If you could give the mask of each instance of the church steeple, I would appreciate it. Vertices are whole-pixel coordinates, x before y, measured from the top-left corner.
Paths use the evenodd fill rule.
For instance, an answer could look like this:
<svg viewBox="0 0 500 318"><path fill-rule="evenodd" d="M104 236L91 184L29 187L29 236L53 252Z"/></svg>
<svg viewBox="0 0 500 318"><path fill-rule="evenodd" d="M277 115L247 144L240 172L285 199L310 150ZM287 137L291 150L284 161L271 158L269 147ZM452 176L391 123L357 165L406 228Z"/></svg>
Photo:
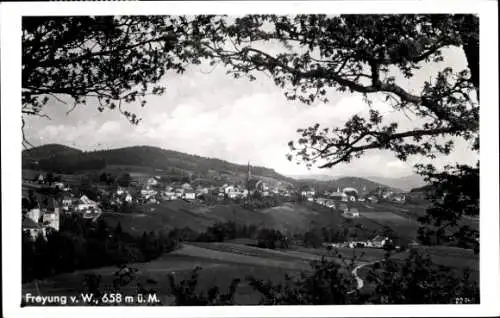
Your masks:
<svg viewBox="0 0 500 318"><path fill-rule="evenodd" d="M248 186L248 185L252 177L251 172L251 167L250 162L248 162L247 171L247 188Z"/></svg>

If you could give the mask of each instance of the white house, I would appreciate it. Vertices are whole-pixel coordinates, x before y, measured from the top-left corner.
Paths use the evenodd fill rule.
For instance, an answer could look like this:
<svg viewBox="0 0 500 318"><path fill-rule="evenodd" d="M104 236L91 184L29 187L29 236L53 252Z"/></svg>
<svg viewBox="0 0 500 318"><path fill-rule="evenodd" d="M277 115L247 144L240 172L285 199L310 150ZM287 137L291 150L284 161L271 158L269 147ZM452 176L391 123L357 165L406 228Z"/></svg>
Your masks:
<svg viewBox="0 0 500 318"><path fill-rule="evenodd" d="M64 196L62 200L62 204L63 208L70 208L72 206L73 202L73 198L70 196Z"/></svg>
<svg viewBox="0 0 500 318"><path fill-rule="evenodd" d="M147 187L155 186L158 185L159 182L158 182L157 178L153 177L152 177L148 179L146 185L147 183Z"/></svg>
<svg viewBox="0 0 500 318"><path fill-rule="evenodd" d="M81 212L82 211L100 211L96 202L92 200L89 199L86 195L82 195L80 198L76 207L76 210Z"/></svg>
<svg viewBox="0 0 500 318"><path fill-rule="evenodd" d="M120 187L118 187L116 191L117 196L118 195L121 195L125 193L126 191L124 188Z"/></svg>
<svg viewBox="0 0 500 318"><path fill-rule="evenodd" d="M145 198L147 199L148 198L152 196L155 196L157 193L157 191L150 189L141 189L141 195Z"/></svg>
<svg viewBox="0 0 500 318"><path fill-rule="evenodd" d="M40 219L42 214L41 215L41 210L38 208L33 208L26 213L26 217L33 221L33 222L38 223Z"/></svg>
<svg viewBox="0 0 500 318"><path fill-rule="evenodd" d="M326 207L334 209L336 206L334 201L332 200L327 200L325 203L325 205Z"/></svg>
<svg viewBox="0 0 500 318"><path fill-rule="evenodd" d="M224 193L227 194L234 192L236 192L236 187L232 185L228 185L224 187L223 190Z"/></svg>
<svg viewBox="0 0 500 318"><path fill-rule="evenodd" d="M390 242L390 240L388 237L384 237L380 235L376 235L371 241L373 247L380 248L384 247L386 244Z"/></svg>
<svg viewBox="0 0 500 318"><path fill-rule="evenodd" d="M231 192L227 193L228 198L233 199L235 199L239 197L241 195L237 192Z"/></svg>
<svg viewBox="0 0 500 318"><path fill-rule="evenodd" d="M347 197L349 201L356 201L359 195L359 194L358 190L352 187L347 187L342 190L342 191Z"/></svg>
<svg viewBox="0 0 500 318"><path fill-rule="evenodd" d="M163 194L164 199L167 200L175 200L177 197L175 192L171 191L165 191Z"/></svg>
<svg viewBox="0 0 500 318"><path fill-rule="evenodd" d="M359 211L357 209L353 208L350 210L347 208L346 207L342 216L346 218L358 218L359 216Z"/></svg>
<svg viewBox="0 0 500 318"><path fill-rule="evenodd" d="M189 200L194 200L196 198L196 194L195 192L187 191L188 192L184 192L184 199Z"/></svg>
<svg viewBox="0 0 500 318"><path fill-rule="evenodd" d="M311 198L315 196L316 194L316 193L312 188L311 190L303 191L301 191L301 196L304 197L309 197L307 198L311 197Z"/></svg>
<svg viewBox="0 0 500 318"><path fill-rule="evenodd" d="M57 231L59 231L60 225L60 215L59 208L55 207L54 210L43 214L43 223L44 227L49 227Z"/></svg>
<svg viewBox="0 0 500 318"><path fill-rule="evenodd" d="M54 184L53 182L53 187L58 189L60 190L64 190L65 188L65 187L64 183L60 182L55 182Z"/></svg>
<svg viewBox="0 0 500 318"><path fill-rule="evenodd" d="M378 201L378 199L374 196L370 196L366 199L371 203L377 203Z"/></svg>
<svg viewBox="0 0 500 318"><path fill-rule="evenodd" d="M317 197L316 202L321 205L325 205L326 201L326 199L324 198L318 198Z"/></svg>
<svg viewBox="0 0 500 318"><path fill-rule="evenodd" d="M45 239L46 235L46 229L38 224L38 222L33 221L31 218L27 217L23 217L22 224L22 229L24 233L28 233L32 241L37 239L39 235L42 235Z"/></svg>
<svg viewBox="0 0 500 318"><path fill-rule="evenodd" d="M359 215L359 211L355 208L351 208L351 210L349 211L353 217L359 217L360 213Z"/></svg>

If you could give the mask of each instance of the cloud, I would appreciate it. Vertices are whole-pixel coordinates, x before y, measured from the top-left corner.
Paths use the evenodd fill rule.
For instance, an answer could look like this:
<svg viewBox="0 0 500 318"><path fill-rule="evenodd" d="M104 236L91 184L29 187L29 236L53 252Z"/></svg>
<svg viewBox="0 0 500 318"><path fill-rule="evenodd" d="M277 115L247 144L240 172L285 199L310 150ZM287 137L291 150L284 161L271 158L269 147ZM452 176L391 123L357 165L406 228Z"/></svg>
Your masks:
<svg viewBox="0 0 500 318"><path fill-rule="evenodd" d="M163 82L167 89L164 96L151 96L143 109L138 105L125 105L126 109L136 113L143 119L138 126L131 125L120 113L113 111L97 112L96 101L88 100L88 106L79 108L67 116L59 104L49 104L46 111L54 120L48 121L38 118L29 119L27 130L32 139L39 139L39 143L57 142L87 150L98 148L110 148L137 145L150 145L205 156L218 158L243 164L250 160L253 164L266 166L287 174L302 174L317 173L335 175L378 176L399 176L411 173L413 164L422 158L412 158L407 162L398 161L392 152L375 150L366 152L363 157L327 170L311 169L288 161L285 156L289 150L287 146L288 141L298 139L297 128L306 128L317 123L325 127L342 127L347 120L354 115L367 116L370 108L359 94L341 93L331 90L328 103L318 103L308 106L296 101L288 101L283 95L283 91L265 76L259 76L259 80L252 82L244 79L236 80L226 75L223 67L206 74L211 68L203 66L189 69L183 76L169 74ZM384 123L397 121L401 130L411 129L422 123L393 110L382 95L371 94L372 108L378 110L385 118ZM473 161L475 157L466 151L466 147L461 144L453 155L435 160L443 164L463 159ZM419 81L427 79L432 70L418 74Z"/></svg>
<svg viewBox="0 0 500 318"><path fill-rule="evenodd" d="M115 121L106 121L105 123L101 125L99 129L96 131L97 135L106 135L115 134L120 132L120 123L119 123Z"/></svg>

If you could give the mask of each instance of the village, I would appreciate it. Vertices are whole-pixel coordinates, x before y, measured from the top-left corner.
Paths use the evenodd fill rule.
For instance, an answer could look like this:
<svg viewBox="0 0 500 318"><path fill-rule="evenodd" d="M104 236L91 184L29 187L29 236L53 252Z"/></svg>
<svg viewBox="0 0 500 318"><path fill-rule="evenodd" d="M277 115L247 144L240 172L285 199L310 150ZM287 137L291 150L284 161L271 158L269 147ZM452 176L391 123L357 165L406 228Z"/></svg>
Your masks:
<svg viewBox="0 0 500 318"><path fill-rule="evenodd" d="M67 215L80 215L84 220L95 222L105 213L137 213L141 211L154 211L155 207L165 202L180 200L193 204L207 204L212 203L223 204L244 203L271 198L280 203L296 200L313 203L330 209L342 212L341 216L347 219L356 219L361 216L357 208L349 205L354 202L378 202L379 197L396 202L404 202L405 198L404 194L387 191L378 196L374 195L362 196L357 189L350 187L329 192L318 193L312 188L303 189L299 192L288 185L278 183L272 186L262 180L252 177L249 165L245 184L225 184L221 186L210 186L194 185L188 182L165 182L161 176L152 176L136 180L130 180L127 185L111 184L100 184L92 191L88 191L77 184L69 184L59 178L55 178L50 174L38 174L33 179L23 179L23 232L27 233L34 241L40 236L45 238L49 231L59 231L60 218L62 214ZM325 248L338 247L346 247L350 248L365 247L382 248L390 243L390 238L377 235L372 240L364 241L352 241L333 243L322 243Z"/></svg>

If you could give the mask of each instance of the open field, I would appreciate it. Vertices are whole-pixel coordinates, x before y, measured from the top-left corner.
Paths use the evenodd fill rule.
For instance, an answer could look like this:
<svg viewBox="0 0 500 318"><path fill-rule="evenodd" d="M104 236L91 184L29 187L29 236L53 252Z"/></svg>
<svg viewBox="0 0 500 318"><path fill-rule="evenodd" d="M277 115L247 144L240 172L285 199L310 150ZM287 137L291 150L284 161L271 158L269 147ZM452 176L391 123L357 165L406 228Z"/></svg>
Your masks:
<svg viewBox="0 0 500 318"><path fill-rule="evenodd" d="M163 303L168 304L172 300L166 295L170 292L167 280L168 275L173 274L177 282L188 277L193 269L198 266L202 267L199 279L199 291L205 291L216 284L222 291L226 290L233 279L238 278L244 281L247 276L251 275L259 279L271 279L275 282L283 281L285 273L295 275L302 271L306 271L310 269L308 260L319 259L317 255L298 252L289 255L285 252L266 250L261 250L259 254L256 248L229 243L205 243L204 247L192 245L186 245L182 248L148 263L139 263L130 265L139 270L137 276L137 282L159 290ZM104 267L99 269L85 270L55 276L40 282L36 285L33 283L23 284L23 294L29 292L36 295L38 290L45 295L56 295L63 292L67 295L78 295L82 289L85 274L93 273L102 275L102 286L110 286L117 268L113 267ZM260 297L246 282L242 282L237 290L236 300L237 304L257 304ZM135 294L135 285L129 285L122 290L122 294Z"/></svg>
<svg viewBox="0 0 500 318"><path fill-rule="evenodd" d="M140 234L144 231L154 231L188 227L196 231L203 231L209 226L217 222L233 221L240 224L255 225L259 227L273 228L279 230L288 232L289 234L305 232L313 227L334 226L345 222L338 211L319 206L303 204L286 203L280 206L256 211L246 209L237 204L220 205L222 204L210 205L191 203L181 200L176 200L161 203L157 205L148 205L144 209L146 215L139 218L134 213L117 215L104 213L102 217L111 225L116 225L120 222L124 230L136 234ZM379 224L372 224L373 227L379 227Z"/></svg>
<svg viewBox="0 0 500 318"><path fill-rule="evenodd" d="M400 216L391 212L370 212L366 213L364 211L361 215L366 218L380 222L390 221L393 222L406 222L409 221Z"/></svg>
<svg viewBox="0 0 500 318"><path fill-rule="evenodd" d="M310 270L310 261L319 259L323 256L328 256L332 260L338 260L333 255L324 249L316 249L293 246L288 250L274 250L262 249L245 245L247 240L235 240L231 242L217 243L194 243L184 244L181 248L148 263L139 263L129 265L138 269L137 278L135 283L125 287L121 291L123 295L131 295L135 294L136 283L158 290L163 305L171 304L173 299L169 294L168 275L173 275L176 282L188 278L195 267L202 267L199 273L198 288L199 292L206 292L210 287L217 286L224 292L228 287L232 280L237 278L242 281L236 291L235 299L236 303L244 305L258 304L261 295L254 291L244 279L250 275L263 280L271 280L276 283L284 282L284 274L297 275L301 272ZM78 295L82 291L85 274L94 273L102 276L102 287L111 286L117 267L105 267L96 269L83 270L72 273L61 274L37 283L23 284L23 293L31 293L35 295L39 292L45 295L57 295L63 293L67 295ZM471 251L459 249L442 247L418 247L430 254L434 262L460 270L467 266L473 269L472 275L473 279L478 279L478 259ZM352 249L342 248L337 250L346 260L347 264L352 256L357 256L357 265L383 259L385 251L379 249L367 248ZM369 266L360 269L358 274L361 278L366 277ZM365 283L362 292L369 293L373 286ZM407 256L407 252L392 255L397 259L403 259ZM346 269L346 274L351 273Z"/></svg>

